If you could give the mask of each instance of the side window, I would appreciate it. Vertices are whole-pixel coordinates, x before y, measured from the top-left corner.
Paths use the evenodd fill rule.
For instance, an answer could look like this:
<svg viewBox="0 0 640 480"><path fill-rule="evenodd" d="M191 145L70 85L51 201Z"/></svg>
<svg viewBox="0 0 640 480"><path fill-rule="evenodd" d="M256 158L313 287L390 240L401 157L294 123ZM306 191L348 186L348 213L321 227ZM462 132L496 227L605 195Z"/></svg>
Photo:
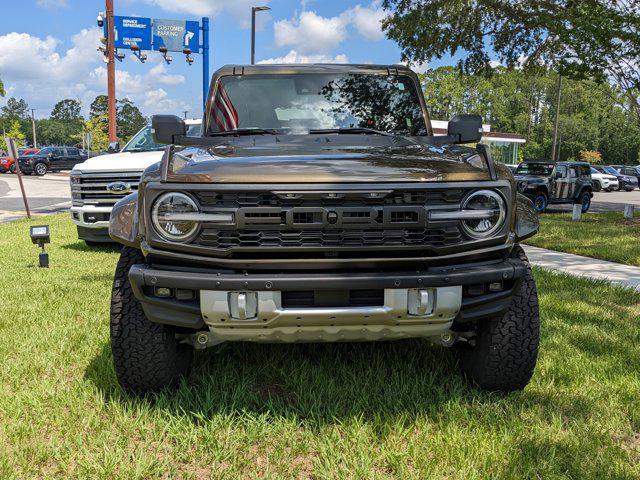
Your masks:
<svg viewBox="0 0 640 480"><path fill-rule="evenodd" d="M590 177L591 172L590 167L586 166L580 166L580 173L582 177Z"/></svg>
<svg viewBox="0 0 640 480"><path fill-rule="evenodd" d="M79 155L79 150L76 148L71 148L67 149L67 155L70 155L75 156Z"/></svg>
<svg viewBox="0 0 640 480"><path fill-rule="evenodd" d="M57 157L62 156L64 156L64 150L60 148L55 148L52 153Z"/></svg>
<svg viewBox="0 0 640 480"><path fill-rule="evenodd" d="M569 166L569 178L578 178L578 166L573 165L575 166Z"/></svg>
<svg viewBox="0 0 640 480"><path fill-rule="evenodd" d="M563 165L556 167L556 177L559 178L566 178L567 176L567 167Z"/></svg>

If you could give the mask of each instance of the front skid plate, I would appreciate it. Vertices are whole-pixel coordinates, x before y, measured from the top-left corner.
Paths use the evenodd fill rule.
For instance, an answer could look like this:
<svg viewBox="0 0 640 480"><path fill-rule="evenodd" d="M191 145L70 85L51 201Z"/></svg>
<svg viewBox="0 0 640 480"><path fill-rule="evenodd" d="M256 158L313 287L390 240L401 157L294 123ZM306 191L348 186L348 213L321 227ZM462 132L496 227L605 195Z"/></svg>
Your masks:
<svg viewBox="0 0 640 480"><path fill-rule="evenodd" d="M433 296L433 309L426 315L416 316L408 314L409 289L385 289L383 306L372 307L322 308L283 308L280 291L258 291L258 313L253 319L241 320L231 318L229 300L231 291L200 291L202 317L212 333L219 340L237 340L264 342L364 341L437 336L448 331L461 308L462 286L427 288Z"/></svg>

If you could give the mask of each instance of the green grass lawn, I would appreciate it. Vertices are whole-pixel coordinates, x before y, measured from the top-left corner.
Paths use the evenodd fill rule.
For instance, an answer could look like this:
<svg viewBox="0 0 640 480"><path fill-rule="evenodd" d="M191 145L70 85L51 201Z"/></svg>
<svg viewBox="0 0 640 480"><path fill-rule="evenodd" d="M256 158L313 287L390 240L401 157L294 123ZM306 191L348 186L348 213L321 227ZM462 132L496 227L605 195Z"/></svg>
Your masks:
<svg viewBox="0 0 640 480"><path fill-rule="evenodd" d="M368 344L280 345L227 344L197 354L191 378L177 392L146 399L127 398L118 388L112 367L108 329L110 284L117 257L116 249L91 250L78 241L66 214L37 220L52 225L51 269L36 269L38 248L30 243L26 221L0 225L0 268L4 290L0 311L0 479L9 478L318 478L387 478L512 479L551 478L640 478L640 294L595 283L536 271L541 301L542 334L540 360L531 384L525 391L504 396L476 391L463 382L448 351L420 341Z"/></svg>
<svg viewBox="0 0 640 480"><path fill-rule="evenodd" d="M541 224L540 232L525 243L536 246L630 265L640 266L640 215L633 220L624 220L622 213L611 212L598 214L586 214L580 222L571 221L571 214L545 214L540 216Z"/></svg>

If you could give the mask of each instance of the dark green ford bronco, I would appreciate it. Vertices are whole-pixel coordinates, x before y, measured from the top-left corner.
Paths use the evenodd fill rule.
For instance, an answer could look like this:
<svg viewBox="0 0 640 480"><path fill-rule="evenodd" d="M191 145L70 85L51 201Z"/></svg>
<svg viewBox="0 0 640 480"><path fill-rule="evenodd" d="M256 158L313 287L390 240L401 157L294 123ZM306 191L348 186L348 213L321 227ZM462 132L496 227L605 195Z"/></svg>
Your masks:
<svg viewBox="0 0 640 480"><path fill-rule="evenodd" d="M530 266L519 242L537 232L538 220L531 201L518 193L512 174L505 166L494 163L487 148L481 144L481 117L461 114L450 121L447 136L434 136L417 76L406 67L361 65L225 66L214 74L200 137L189 137L183 120L170 114L152 118L156 142L168 144L162 162L145 170L138 191L116 203L110 222L110 237L124 245L115 274L111 312L111 342L118 380L127 391L140 393L175 385L189 370L194 350L227 341L276 342L344 342L390 340L419 337L451 349L466 379L484 389L507 391L524 388L531 378L537 360L539 328L537 292Z"/></svg>

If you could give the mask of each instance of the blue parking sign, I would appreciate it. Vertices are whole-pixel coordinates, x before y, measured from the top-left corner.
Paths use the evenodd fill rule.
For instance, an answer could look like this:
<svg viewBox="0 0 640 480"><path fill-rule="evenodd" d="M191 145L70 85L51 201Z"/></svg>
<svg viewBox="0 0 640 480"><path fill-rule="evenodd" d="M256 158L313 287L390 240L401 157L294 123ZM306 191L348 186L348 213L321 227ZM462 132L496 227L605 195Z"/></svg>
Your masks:
<svg viewBox="0 0 640 480"><path fill-rule="evenodd" d="M150 50L152 37L151 32L151 19L142 17L114 16L114 44L115 48L130 48L131 45L137 45L140 50ZM105 37L107 36L105 22Z"/></svg>
<svg viewBox="0 0 640 480"><path fill-rule="evenodd" d="M163 47L172 52L182 52L188 48L194 54L200 52L199 35L199 22L195 21L165 20L167 19L153 19L153 27L152 31L153 39L153 49L158 50Z"/></svg>

